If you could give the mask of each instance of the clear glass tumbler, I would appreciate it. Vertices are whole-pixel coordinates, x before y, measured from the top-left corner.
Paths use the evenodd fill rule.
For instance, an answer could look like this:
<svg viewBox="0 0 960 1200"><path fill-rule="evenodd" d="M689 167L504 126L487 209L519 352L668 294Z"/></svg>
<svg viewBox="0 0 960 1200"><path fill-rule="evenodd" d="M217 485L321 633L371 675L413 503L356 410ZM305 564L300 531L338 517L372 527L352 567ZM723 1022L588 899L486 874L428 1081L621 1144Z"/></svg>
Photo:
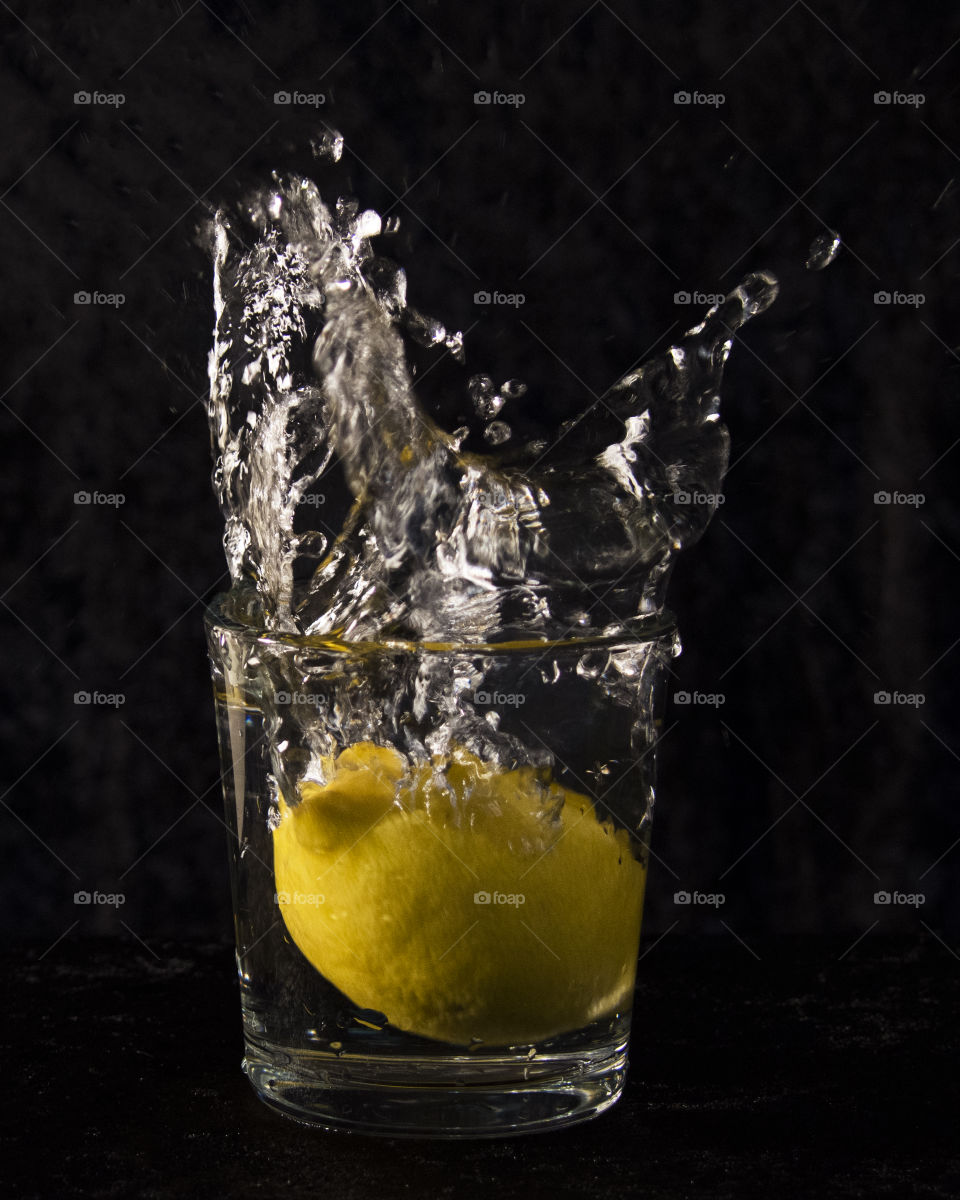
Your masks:
<svg viewBox="0 0 960 1200"><path fill-rule="evenodd" d="M478 1137L546 1129L591 1118L616 1102L624 1083L654 794L654 764L664 678L678 644L670 616L642 620L619 637L472 645L389 642L362 644L276 634L253 624L251 596L238 591L217 598L207 614L227 818L247 1075L266 1104L298 1120L319 1126L396 1136Z"/></svg>

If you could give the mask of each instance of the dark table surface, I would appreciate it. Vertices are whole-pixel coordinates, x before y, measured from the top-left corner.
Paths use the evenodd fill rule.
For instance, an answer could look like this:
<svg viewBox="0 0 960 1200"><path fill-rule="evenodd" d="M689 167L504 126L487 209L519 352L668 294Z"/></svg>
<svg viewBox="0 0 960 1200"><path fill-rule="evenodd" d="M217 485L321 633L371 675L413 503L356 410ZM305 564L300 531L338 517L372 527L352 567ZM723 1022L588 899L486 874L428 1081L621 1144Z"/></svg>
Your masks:
<svg viewBox="0 0 960 1200"><path fill-rule="evenodd" d="M597 1120L563 1132L478 1142L388 1140L315 1131L275 1115L258 1101L240 1069L242 1042L232 949L228 946L65 940L51 949L22 947L3 952L3 1061L7 1086L1 1175L7 1196L178 1197L182 1196L383 1198L394 1196L480 1197L561 1196L728 1197L761 1196L960 1196L957 1009L960 998L960 961L939 939L897 940L867 935L858 942L784 938L747 947L731 938L673 935L645 947L635 1014L631 1073L622 1102Z"/></svg>

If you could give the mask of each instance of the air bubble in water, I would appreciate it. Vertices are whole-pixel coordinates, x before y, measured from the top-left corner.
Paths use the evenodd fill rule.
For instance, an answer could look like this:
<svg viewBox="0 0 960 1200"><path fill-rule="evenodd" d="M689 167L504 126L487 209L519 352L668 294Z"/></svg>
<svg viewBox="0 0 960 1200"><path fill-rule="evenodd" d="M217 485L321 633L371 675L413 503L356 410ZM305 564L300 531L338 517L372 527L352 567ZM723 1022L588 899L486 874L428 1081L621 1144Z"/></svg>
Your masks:
<svg viewBox="0 0 960 1200"><path fill-rule="evenodd" d="M493 381L489 376L478 374L470 377L467 382L468 393L475 407L485 402L488 397L494 394L496 390Z"/></svg>
<svg viewBox="0 0 960 1200"><path fill-rule="evenodd" d="M577 674L583 678L591 680L598 678L606 666L607 656L604 652L591 651L584 654L578 662L576 668Z"/></svg>
<svg viewBox="0 0 960 1200"><path fill-rule="evenodd" d="M508 424L502 421L494 421L485 427L483 434L485 440L491 445L500 445L509 440L512 434L512 430Z"/></svg>
<svg viewBox="0 0 960 1200"><path fill-rule="evenodd" d="M506 402L505 396L497 393L493 393L476 402L476 410L479 416L487 420L489 420L497 416Z"/></svg>

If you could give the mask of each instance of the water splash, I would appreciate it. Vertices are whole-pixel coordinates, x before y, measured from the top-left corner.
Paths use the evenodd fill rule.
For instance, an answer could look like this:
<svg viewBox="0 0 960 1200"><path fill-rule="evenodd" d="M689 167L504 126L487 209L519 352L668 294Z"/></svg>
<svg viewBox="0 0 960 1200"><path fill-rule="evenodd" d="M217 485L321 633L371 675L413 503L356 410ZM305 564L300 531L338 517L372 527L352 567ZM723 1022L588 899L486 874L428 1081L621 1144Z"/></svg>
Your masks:
<svg viewBox="0 0 960 1200"><path fill-rule="evenodd" d="M675 554L698 539L716 508L728 459L728 434L719 417L721 376L737 329L776 299L777 280L763 272L749 276L676 344L625 377L595 404L535 442L515 447L506 405L527 390L518 378L496 385L490 375L472 374L464 386L484 427L485 454L460 449L470 430L444 431L416 395L403 337L463 359L463 336L408 304L405 272L372 248L385 229L378 214L344 198L328 208L313 181L279 175L238 207L217 213L213 229L216 325L209 408L215 462L214 483L226 521L224 544L232 579L253 581L267 626L282 631L371 639L387 636L452 641L618 634L631 619L661 610ZM314 147L318 156L339 159L343 138L330 133Z"/></svg>

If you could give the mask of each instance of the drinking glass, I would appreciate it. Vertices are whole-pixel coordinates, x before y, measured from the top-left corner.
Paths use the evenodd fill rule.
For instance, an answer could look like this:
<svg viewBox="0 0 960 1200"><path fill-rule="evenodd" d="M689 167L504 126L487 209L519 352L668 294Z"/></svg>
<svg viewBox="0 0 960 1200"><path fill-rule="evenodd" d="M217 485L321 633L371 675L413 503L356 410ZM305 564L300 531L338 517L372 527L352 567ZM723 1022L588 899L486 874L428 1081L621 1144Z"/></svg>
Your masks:
<svg viewBox="0 0 960 1200"><path fill-rule="evenodd" d="M656 746L664 681L679 644L669 613L641 619L615 636L475 645L398 641L355 643L278 633L261 627L251 593L238 588L213 602L205 619L213 677L226 811L245 1048L243 1067L260 1098L278 1112L315 1126L395 1136L482 1137L548 1129L594 1117L615 1103L624 1085L653 805Z"/></svg>

